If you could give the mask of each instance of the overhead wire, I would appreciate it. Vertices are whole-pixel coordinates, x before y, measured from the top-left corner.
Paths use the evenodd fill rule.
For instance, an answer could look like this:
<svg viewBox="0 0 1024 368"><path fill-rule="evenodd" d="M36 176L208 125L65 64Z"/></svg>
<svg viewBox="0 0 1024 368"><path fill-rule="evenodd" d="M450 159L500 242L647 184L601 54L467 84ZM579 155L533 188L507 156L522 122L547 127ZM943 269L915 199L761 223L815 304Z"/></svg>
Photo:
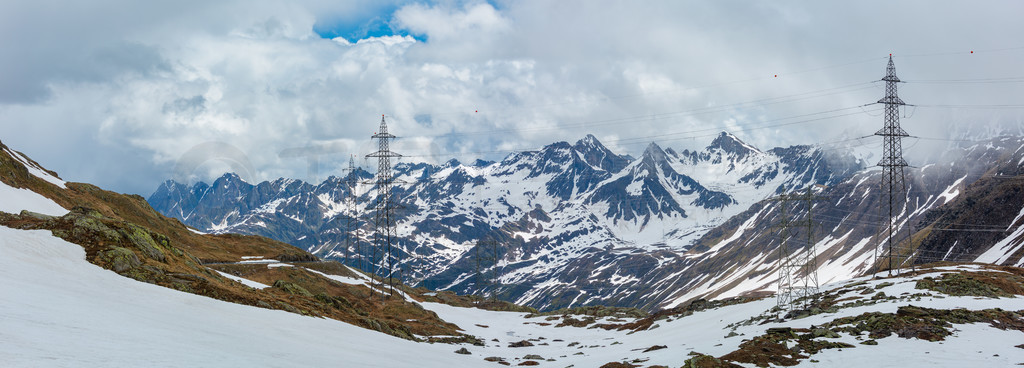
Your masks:
<svg viewBox="0 0 1024 368"><path fill-rule="evenodd" d="M684 116L723 111L751 104L765 105L830 95L835 93L823 94L821 93L869 84L874 82L865 82L784 96L775 97L726 105L708 107L683 111L670 112L582 122L537 128L513 128L453 133L422 137L435 138L511 133L535 132L570 129L577 127L594 127L612 124L649 121L667 118L671 116ZM793 75L877 61L885 58L874 57L853 61L780 73L776 74L772 77L765 76L740 79L732 81L685 88L673 91L691 91L744 82L773 79L781 75ZM919 83L1015 83L1024 81L1024 77L1001 77L1003 78L910 80L906 82ZM904 54L897 54L896 57L912 57L954 55L968 55L974 52L983 53L1022 50L1024 46L974 50L973 52L963 51ZM934 108L967 109L973 108L982 109L1009 109L1024 108L1024 105L1004 104L1000 105L918 105L923 107ZM519 149L480 150L461 152L449 152L450 155L497 154L535 150L535 148L517 148ZM664 93L671 93L672 91L660 91L595 99L602 101ZM571 103L587 102L587 100L575 100L557 104L540 105L539 107ZM409 157L421 157L440 156L444 154L414 155ZM622 138L623 141L652 138L651 137Z"/></svg>
<svg viewBox="0 0 1024 368"><path fill-rule="evenodd" d="M717 127L659 134L659 135L606 140L604 143L619 145L647 144L649 139L656 138L660 141L670 141L686 139L704 138L717 136L723 129ZM862 112L855 112L828 116L783 123L778 123L778 121L824 114L862 108L873 104L861 105L781 118L773 119L776 123L751 126L746 128L729 130L729 133L734 133L801 124L824 120L856 115ZM407 155L403 157L426 158L444 156L489 154L502 153L510 153L536 151L543 149L543 147L478 151L448 152L415 155ZM715 131L713 134L698 134L696 133Z"/></svg>
<svg viewBox="0 0 1024 368"><path fill-rule="evenodd" d="M751 102L684 111L665 113L589 122L583 122L572 125L537 129L537 131L569 128L575 126L596 126L629 122L636 122L663 119L671 115L682 116L714 112L725 111L730 108L740 107ZM1010 78L995 78L971 80L912 80L907 82L926 84L1001 83L1015 83L1024 82L1024 77L1014 77ZM940 231L1008 232L1008 230L990 225L945 223L932 223L939 225L947 225L968 226L968 229L933 229ZM936 108L951 108L955 109L970 108L992 108L997 109L1022 108L1024 105L1002 104L1004 105L916 105L921 107ZM744 131L804 123L819 120L846 116L855 114L839 115L782 124L776 124L740 130ZM635 144L630 142L656 138L665 140L665 135L626 138L609 142L622 145ZM701 130L671 133L668 135L687 135L679 139L690 139L718 135L693 135L702 131L720 130L714 128ZM492 134L496 132L521 132L527 130L517 129L483 131L462 133L458 135L469 135ZM480 151L474 153L494 153L531 151L536 149L526 150L502 150ZM920 137L916 139L968 142L978 142L980 141L961 140ZM961 54L961 52L945 53L906 55L903 56L924 56ZM768 102L773 99L754 100L753 102L761 101L764 105L777 103L788 102L784 100ZM796 117L804 117L845 110L841 109L802 115ZM846 139L832 143L862 140L871 136ZM871 224L880 225L884 222L877 222L859 221L863 224ZM1021 47L1001 49L1006 50L1024 49ZM819 215L816 217L835 218L827 215ZM602 287L597 289L604 290L617 287ZM862 109L870 104L855 107ZM458 152L462 155L475 152ZM501 209L507 209L507 206L495 207ZM779 118L774 121L784 120L789 118ZM453 136L449 134L434 137ZM619 98L627 98L635 96L623 96ZM799 96L805 94L797 94L791 96ZM804 97L811 98L820 96ZM870 59L866 61L875 61Z"/></svg>
<svg viewBox="0 0 1024 368"><path fill-rule="evenodd" d="M629 116L609 119L592 120L541 128L513 128L460 132L451 132L443 134L420 137L439 138L484 135L503 133L523 133L603 126L608 125L658 120L673 117L681 117L727 111L743 107L749 107L764 106L829 96L837 94L872 88L872 86L866 86L874 82L863 82L819 90L728 104L704 107L686 110ZM847 91L850 87L861 87Z"/></svg>
<svg viewBox="0 0 1024 368"><path fill-rule="evenodd" d="M972 105L960 104L962 105L948 104L917 104L913 106L925 108L935 108L958 109L1017 109L1024 108L1024 104L994 104Z"/></svg>
<svg viewBox="0 0 1024 368"><path fill-rule="evenodd" d="M757 81L771 80L783 76L796 75L845 67L855 65L884 61L887 57L873 57L847 62L842 62L819 67L813 67L774 73L766 73L736 80L691 87L659 91L598 98L592 99L568 101L561 103L541 105L538 107L554 106L584 102L595 102L647 96L653 94L679 93L697 90L705 90L711 88ZM918 57L959 55L966 56L975 54L992 53L1010 51L1024 50L1024 46L1010 47L960 51L952 51L925 53L903 54L896 54L895 57Z"/></svg>
<svg viewBox="0 0 1024 368"><path fill-rule="evenodd" d="M968 56L976 54L991 53L1024 50L1024 46L1012 46L1014 47L1009 47L989 49L970 50L950 51L944 51L927 53L905 54L897 54L893 57L920 57L943 56L959 55L960 56Z"/></svg>
<svg viewBox="0 0 1024 368"><path fill-rule="evenodd" d="M494 110L492 112L505 112L525 109L533 109L542 107L561 106L575 104L610 101L641 97L659 94L672 94L704 90L720 87L759 81L776 80L780 76L786 76L804 74L812 72L839 68L866 63L884 61L885 57L874 57L854 61L838 63L824 66L777 72L768 72L753 74L749 77L728 81L695 86L648 92L609 96L585 99L575 99L552 103ZM447 115L466 114L469 110L478 111L468 106L465 109L445 112L431 112L430 115Z"/></svg>
<svg viewBox="0 0 1024 368"><path fill-rule="evenodd" d="M874 81L853 84L794 94L730 104L678 111L581 122L540 128L514 128L452 133L423 137L428 138L454 138L463 136L484 135L503 133L519 133L571 129L575 127L595 127L612 124L620 124L659 120L671 117L679 117L726 111L747 106L763 106L831 95L848 92L842 90L874 83ZM681 132L607 140L605 143L621 145L646 144L648 139L667 140L679 140L709 137L717 134L697 135L700 131L724 130L720 128L708 128ZM539 150L541 147L519 147L515 148L465 151L439 152L429 154L407 155L408 158L430 158L446 156L458 156L504 154ZM1013 109L1024 108L1024 105L1010 104L974 105L930 104L932 105L914 105L927 108L968 109ZM1001 78L930 80L919 80L923 83L960 83L975 82L1024 81L1024 77L1007 77ZM844 114L818 119L812 119L784 124L773 124L768 126L744 129L739 131L745 131L800 124L827 119L849 116L855 114ZM776 119L780 120L839 111L844 109L836 109L827 111ZM808 69L803 72L871 61L877 58L814 69ZM863 108L873 104L866 104L855 107L861 109L863 113L868 114L881 110L867 110ZM997 50L1011 50L1016 48L1005 48ZM850 91L860 90L865 88L857 88ZM666 138L676 136L674 139Z"/></svg>
<svg viewBox="0 0 1024 368"><path fill-rule="evenodd" d="M904 83L920 84L979 84L1002 83L1020 83L1024 82L1024 77L1003 77L999 78L964 79L938 79L928 80L924 79L920 80L903 80Z"/></svg>
<svg viewBox="0 0 1024 368"><path fill-rule="evenodd" d="M1024 79L1014 78L997 78L995 79L969 80L923 80L918 82L925 83L1014 83L1024 81ZM924 107L959 108L1017 108L1024 107L1024 105L917 105ZM761 129L803 123L825 119L852 115L854 114L842 114L844 115L831 116L823 118L780 124L759 127L750 129ZM664 135L626 138L613 142L620 144L634 144L629 142L654 138L660 138L664 139ZM632 117L633 121L642 121L641 118L652 119L662 118L666 115L687 113L688 112L673 112L675 113L656 114L648 115L641 117ZM579 123L580 125L611 124L626 121L631 118L623 118L597 122L591 122ZM670 135L689 135L680 139L690 139L704 137L692 135L702 130L697 131L670 133ZM474 153L482 153L480 152L492 153L526 151L528 150L496 150L492 151L479 151ZM913 137L916 138L930 140L966 141L968 140L954 140L920 137ZM689 110L688 113L698 113L705 111L716 111L708 109ZM804 116L811 116L845 109L838 109L830 111L802 115ZM489 132L470 132L462 134L485 134ZM846 139L845 141L866 139L865 137ZM471 154L475 152L459 152L460 155ZM983 229L975 229L979 231L998 231L994 229L989 230ZM870 104L856 106L862 109ZM553 129L564 129L565 127L550 128ZM506 131L519 131L517 130L503 130ZM720 110L726 106L718 107ZM997 230L1005 232L1007 230ZM775 120L782 120L787 118L785 118ZM503 209L508 207L500 207Z"/></svg>
<svg viewBox="0 0 1024 368"><path fill-rule="evenodd" d="M624 145L647 144L653 139L661 141L671 141L712 137L717 136L720 131L727 131L719 127L709 128L644 136L605 140L606 144ZM747 132L757 130L809 123L823 120L832 119L856 115L861 113L869 115L873 112L881 111L884 109L864 109L877 103L859 105L774 119L772 121L778 121L824 114L860 108L860 112L841 114L792 122L750 126L740 129L727 130L731 133ZM449 152L444 152L403 156L409 158L430 158L446 156L457 156L480 155L537 151L544 147L531 147L525 148ZM949 108L953 109L970 108L993 109L1015 109L1024 108L1024 104L1020 105L1006 105L915 105L915 107L934 108ZM616 119L612 120L604 120L603 123L613 123L636 122L654 119L654 115L646 115L637 120ZM434 136L434 138L476 134L490 134L491 132L480 131L473 132ZM944 140L937 138L914 137L917 138L931 140ZM492 132L511 132L514 130L497 130ZM717 132L712 134L696 134L711 131ZM543 129L565 129L563 127ZM602 124L600 121L592 124Z"/></svg>
<svg viewBox="0 0 1024 368"><path fill-rule="evenodd" d="M1020 50L1024 50L1024 46L1013 47L990 49L959 51L909 54L896 54L895 57L913 57L936 56L959 55L971 55L976 53L997 52ZM779 75L796 75L811 72L838 68L846 66L862 64L872 62L884 61L886 57L873 57L849 62L839 63L821 67L810 68L794 71L786 71L774 74L776 78ZM944 83L948 82L957 83L964 83L977 82L986 83L990 81L996 82L1002 80L1009 80L1009 82L1015 83L1024 81L1024 77L1009 77L1005 78L975 79L945 80L904 80L904 82L921 83ZM774 78L765 76L763 77L755 77L726 82L694 87L685 88L677 91L688 91L733 84L738 83L762 80L769 80ZM651 94L656 92L649 93L635 94L620 96L620 98L624 98L642 96ZM615 97L601 100L617 99Z"/></svg>
<svg viewBox="0 0 1024 368"><path fill-rule="evenodd" d="M819 97L812 94L877 82L873 81L790 95L726 105L683 111L653 114L575 123L571 124L540 128L513 128L454 133L431 136L424 136L429 138L463 136L504 133L570 129L576 127L599 126L619 123L661 119L671 115L690 113L691 114L718 111L724 108L735 107L750 103L773 104L772 100L811 94L805 98ZM920 83L964 83L1019 82L1024 81L1024 77L1007 77L1003 78L965 79L933 80L911 80L907 82ZM842 63L819 68L812 68L785 74L797 74L868 62L876 61L881 58L870 58L848 63ZM946 105L950 108L1013 108L1024 107L1024 105ZM904 55L911 56L947 55L958 54L962 52L946 52L944 53L916 54ZM725 82L717 84L699 87L691 87L683 90L692 90L728 84L735 82ZM622 96L622 98L647 95L646 93ZM996 51L1014 50L1018 48L1004 48L991 50ZM770 78L753 78L739 81L748 81L766 79ZM940 105L929 105L929 107L936 107Z"/></svg>

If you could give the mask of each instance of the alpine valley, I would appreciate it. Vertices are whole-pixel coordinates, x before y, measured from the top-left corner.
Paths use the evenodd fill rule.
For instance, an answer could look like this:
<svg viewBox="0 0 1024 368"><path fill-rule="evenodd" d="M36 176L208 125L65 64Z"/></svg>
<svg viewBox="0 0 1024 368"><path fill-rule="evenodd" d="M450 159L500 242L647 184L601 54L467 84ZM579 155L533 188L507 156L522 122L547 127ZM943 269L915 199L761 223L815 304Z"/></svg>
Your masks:
<svg viewBox="0 0 1024 368"><path fill-rule="evenodd" d="M781 308L772 295L726 296L734 293L771 294L760 269L771 269L772 236L758 233L771 218L800 212L775 200L760 201L700 236L689 246L675 246L686 237L666 234L666 244L582 247L578 258L601 264L584 268L574 261L544 263L559 268L548 272L564 294L623 303L630 300L596 292L617 287L635 301L679 304L653 312L596 305L542 312L503 301L396 283L388 287L382 279L279 241L251 235L204 234L153 210L141 196L117 194L86 183L67 182L29 157L0 143L0 279L9 297L1 304L0 354L6 366L176 366L189 365L417 367L549 366L554 367L691 367L855 366L869 360L878 367L937 366L1009 366L1021 363L1019 336L1024 327L1024 268L998 265L933 262L894 276L881 272L824 284L814 297L797 299L800 309ZM1019 212L1007 211L1017 205L1011 170L1021 163L1019 138L1002 138L949 153L962 159L946 167L928 166L911 183L916 186L940 173L953 172L954 184L912 206L933 208L914 215L915 262L959 258L1019 265ZM818 241L823 275L832 279L857 271L866 256L859 229L869 214L836 217L870 205L871 171L862 171L831 186L803 185L824 198L814 209L815 219L838 229ZM485 234L500 240L480 242L500 251L499 267L527 263L518 269L537 268L534 255L555 253L545 242L576 246L553 226L572 226L558 212L535 209ZM638 175L654 147L643 157L608 175L593 191L626 175L625 185L654 177L660 183L671 169L678 175L680 154L665 153L655 175ZM636 233L671 216L650 207L630 206L634 220L610 220L601 233L608 237L632 224ZM776 151L761 153L751 150L748 155L782 161L773 180L799 182ZM522 296L539 295L542 302L553 289L520 273L518 277L533 283ZM589 270L587 282L568 282L560 272L576 272L573 267ZM463 251L448 268L465 267L477 255ZM515 292L505 275L489 286L511 295ZM664 291L673 283L656 283L659 276L689 290L676 296ZM475 264L455 287L475 287ZM724 192L693 181L690 194ZM638 280L622 280L623 270L645 269L654 275L628 274ZM670 194L678 206L686 197L678 182ZM727 195L724 211L744 199L735 194ZM811 158L825 149L796 149ZM989 170L963 162L995 162ZM641 296L645 289L675 298ZM602 208L582 198L575 206ZM689 295L714 296L676 303ZM848 185L846 195L826 193ZM635 197L652 190L644 182ZM645 224L639 208L653 214ZM696 213L692 205L679 205L688 214ZM449 175L466 168L451 164ZM422 226L457 226L438 222ZM349 253L350 264L361 259Z"/></svg>
<svg viewBox="0 0 1024 368"><path fill-rule="evenodd" d="M678 151L651 143L639 158L614 153L590 134L575 143L557 142L535 151L513 153L500 162L401 163L394 167L397 234L394 257L403 282L432 289L487 295L543 310L592 305L625 306L651 310L676 307L694 299L761 295L775 292L781 242L777 226L781 220L814 218L814 229L786 239L792 252L813 252L820 284L846 280L872 272L874 256L886 242L880 231L888 217L881 214L878 192L882 173L871 156L836 146L797 146L761 150L724 131L700 151ZM1018 176L1024 164L1024 136L1001 136L989 139L957 142L921 168L907 168L907 207L899 209L898 236L904 267L940 261L977 262L1024 266L1024 185ZM252 185L229 173L208 184L165 181L147 200L158 211L204 233L235 233L259 235L291 244L320 257L378 273L387 263L375 243L373 223L378 196L371 173L357 169L342 177L333 176L318 184L284 178ZM809 204L776 200L780 195L809 192L820 199Z"/></svg>

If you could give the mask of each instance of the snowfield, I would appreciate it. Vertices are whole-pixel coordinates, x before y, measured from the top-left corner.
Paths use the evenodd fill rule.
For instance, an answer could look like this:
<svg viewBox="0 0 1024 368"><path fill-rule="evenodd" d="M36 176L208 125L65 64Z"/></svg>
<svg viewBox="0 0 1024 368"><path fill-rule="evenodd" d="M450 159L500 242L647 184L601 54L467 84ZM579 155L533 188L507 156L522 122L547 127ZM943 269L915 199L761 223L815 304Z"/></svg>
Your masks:
<svg viewBox="0 0 1024 368"><path fill-rule="evenodd" d="M459 367L482 366L487 362L452 352L458 348L450 345L416 343L335 321L228 303L135 281L86 262L83 248L54 237L47 231L26 231L0 227L0 279L4 296L0 306L0 360L5 367L101 367L124 366L167 367L198 366L237 367Z"/></svg>
<svg viewBox="0 0 1024 368"><path fill-rule="evenodd" d="M0 211L4 212L17 214L24 210L52 216L61 216L67 214L69 211L51 200L43 196L28 189L12 187L0 181Z"/></svg>
<svg viewBox="0 0 1024 368"><path fill-rule="evenodd" d="M871 311L894 312L901 305L946 308L1024 310L1024 298L925 297L917 301L888 301L780 323L742 325L733 330L727 326L762 314L776 304L773 298L699 312L687 317L657 321L658 328L633 333L573 327L553 327L560 321L546 321L545 317L524 318L525 313L497 312L422 302L423 306L486 341L486 346L415 343L336 321L229 303L131 280L86 262L83 248L54 237L46 231L28 231L0 227L0 279L4 296L0 308L0 359L6 367L64 366L85 367L133 366L386 367L498 367L483 359L498 356L515 365L534 353L541 367L597 367L609 362L641 360L646 365L681 366L691 351L718 356L734 351L742 340L762 334L770 327L808 328L844 316L852 316ZM880 340L877 346L860 345L857 337L845 335L831 340L852 343L856 348L826 350L810 358L821 362L801 361L802 366L951 367L974 366L1009 366L1024 362L1024 350L1013 346L1024 342L1024 336L1018 331L1002 331L983 324L955 325L956 333L940 343L892 336ZM892 280L855 279L890 295L923 292L913 288L916 278ZM535 346L514 348L508 344L529 339ZM469 355L454 354L461 346L470 351ZM655 345L666 345L664 349L642 352ZM976 266L960 266L948 270L970 269ZM346 283L364 282L345 278Z"/></svg>
<svg viewBox="0 0 1024 368"><path fill-rule="evenodd" d="M900 306L911 305L940 309L964 308L974 310L1001 308L1008 310L1024 310L1024 298L1000 299L946 296L942 298L926 298L918 302L887 302L861 307L843 309L836 313L827 313L785 322L736 327L736 336L729 337L729 325L759 315L775 306L776 300L772 298L699 312L681 319L656 321L658 328L632 333L594 329L541 327L534 323L544 322L544 318L520 319L526 314L479 311L424 302L425 307L488 342L487 352L478 354L471 345L468 349L478 355L507 357L513 365L525 354L537 354L545 358L552 357L557 360L541 366L563 367L573 364L577 367L597 367L612 361L646 360L643 365L666 365L674 368L683 365L690 352L698 352L718 357L735 350L742 340L763 334L770 327L809 328L841 317L854 316L873 311L892 313ZM798 366L839 367L1001 367L1024 363L1024 350L1014 346L1024 342L1024 334L1014 330L1002 331L983 324L954 325L957 332L943 341L935 342L891 336L880 340L877 346L859 345L860 340L848 335L828 340L851 343L855 348L825 350L810 357L820 363L802 360ZM879 290L891 295L899 295L904 292L923 292L914 288L914 281L930 274L900 281ZM509 342L542 338L551 345L525 348L507 348ZM853 282L864 281L871 286L892 280L874 280L860 278L824 288L826 290ZM645 353L641 351L656 345L664 345L668 348ZM577 346L567 347L571 342L579 342ZM558 338L565 342L550 342Z"/></svg>
<svg viewBox="0 0 1024 368"><path fill-rule="evenodd" d="M218 271L214 271L224 277L241 283L246 286L257 289L265 289L271 286L236 276L224 272Z"/></svg>

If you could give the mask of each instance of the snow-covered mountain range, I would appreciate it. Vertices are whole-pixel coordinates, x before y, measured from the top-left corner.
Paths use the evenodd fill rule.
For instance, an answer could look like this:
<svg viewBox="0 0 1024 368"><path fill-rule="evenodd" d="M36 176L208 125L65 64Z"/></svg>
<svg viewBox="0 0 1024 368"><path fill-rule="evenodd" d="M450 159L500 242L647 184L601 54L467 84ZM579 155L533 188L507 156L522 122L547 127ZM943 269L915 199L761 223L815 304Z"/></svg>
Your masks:
<svg viewBox="0 0 1024 368"><path fill-rule="evenodd" d="M537 151L515 153L498 162L396 165L398 212L398 246L403 280L413 284L468 293L495 293L505 299L543 309L592 304L667 308L700 296L725 296L772 290L776 279L778 239L773 227L780 218L780 204L766 199L812 186L827 200L815 205L814 216L821 224L810 237L817 251L822 282L851 278L870 269L880 224L877 199L879 171L846 150L803 145L762 151L724 132L702 150L677 152L651 143L639 158L616 154L590 135L573 144L560 141ZM371 245L376 189L368 183L373 175L359 169L345 177L332 177L316 185L286 178L252 185L229 173L210 184L165 182L148 199L155 209L203 232L257 234L284 241L323 257L372 270L384 264ZM1002 166L1019 165L1021 138L1004 138L951 150L936 164L908 171L911 220L900 225L910 233L957 223L938 219L936 212L960 200L977 183ZM994 241L947 254L946 260L974 261L1004 236L991 230ZM1019 262L1019 242L1007 240L990 258L1010 263ZM930 246L926 233L919 233L924 242L914 262L927 262L944 249L942 245ZM996 202L1012 215L1020 211L1021 202ZM1006 227L1021 220L1001 217L995 221ZM789 211L803 217L803 210L797 207Z"/></svg>
<svg viewBox="0 0 1024 368"><path fill-rule="evenodd" d="M0 144L0 282L10 287L10 298L0 305L4 328L0 334L0 352L6 366L206 365L219 364L328 366L343 363L364 366L604 366L844 366L871 360L879 366L1007 366L1021 363L1018 344L1023 327L1024 268L970 264L932 264L892 278L882 273L824 285L815 297L796 301L805 309L780 309L774 298L720 298L744 287L716 288L719 299L699 299L651 314L629 308L591 307L540 313L504 303L405 286L388 293L376 280L335 262L319 262L293 246L255 236L197 234L176 221L157 214L139 196L115 194L85 183L66 182L34 161ZM925 255L947 243L941 259L994 257L998 263L1020 264L1020 211L1004 211L1020 205L1015 170L1023 161L1020 139L1005 138L951 152L952 164L927 166L912 174L914 186L950 171L953 184L937 194L912 203L907 212L926 213L910 221L918 240L915 253ZM706 234L685 252L652 270L682 270L681 274L709 270L697 283L721 280L725 268L737 271L728 277L757 291L758 273L745 273L743 266L706 263L727 260L760 250L759 226L779 204L764 200ZM546 224L556 218L536 209L521 223L504 225L498 234L522 229L522 223ZM833 195L830 204L840 209L863 202L869 195L844 189L845 196ZM848 184L858 189L877 174L863 171L832 187L813 187L822 194ZM639 283L622 282L633 291L661 276L641 275ZM962 236L967 220L981 218L970 230L1002 229ZM856 221L843 218L836 227L857 229ZM631 257L607 267L630 268ZM679 292L700 293L700 285ZM752 261L758 271L768 263ZM819 244L834 242L829 234ZM987 169L976 162L993 162ZM981 246L995 238L995 246ZM842 257L860 257L856 251Z"/></svg>

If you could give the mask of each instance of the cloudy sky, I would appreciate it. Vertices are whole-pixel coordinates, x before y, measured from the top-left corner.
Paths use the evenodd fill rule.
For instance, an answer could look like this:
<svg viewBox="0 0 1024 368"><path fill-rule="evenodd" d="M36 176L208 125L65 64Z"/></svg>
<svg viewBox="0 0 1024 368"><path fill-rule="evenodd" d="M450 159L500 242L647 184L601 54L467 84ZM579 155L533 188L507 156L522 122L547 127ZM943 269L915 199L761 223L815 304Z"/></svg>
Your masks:
<svg viewBox="0 0 1024 368"><path fill-rule="evenodd" d="M163 179L207 180L231 169L252 182L283 177L316 180L338 173L352 154L360 167L376 167L376 162L362 158L375 148L370 138L386 114L391 132L401 137L393 146L407 161L498 160L510 153L593 134L616 152L639 155L650 142L677 149L701 148L723 129L761 148L835 142L878 148L878 139L848 140L872 134L883 124L875 102L882 96L885 63L891 52L902 80L899 96L912 105L901 122L914 137L904 144L911 152L941 142L967 127L1020 126L1024 101L1024 1L551 1L545 0L497 1L168 1L100 0L86 2L4 1L0 10L0 140L73 181L90 182L112 190L149 195Z"/></svg>

